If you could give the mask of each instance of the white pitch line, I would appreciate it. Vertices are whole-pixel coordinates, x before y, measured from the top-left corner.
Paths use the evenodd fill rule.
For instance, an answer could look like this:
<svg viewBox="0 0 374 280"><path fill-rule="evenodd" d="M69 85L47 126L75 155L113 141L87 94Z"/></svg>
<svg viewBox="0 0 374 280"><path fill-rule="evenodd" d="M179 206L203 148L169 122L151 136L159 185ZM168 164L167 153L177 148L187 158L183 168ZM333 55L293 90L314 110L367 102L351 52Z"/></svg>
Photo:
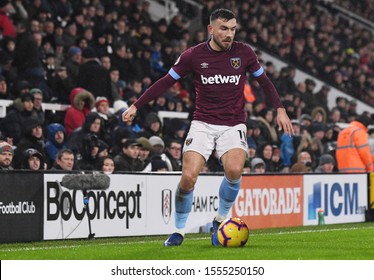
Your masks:
<svg viewBox="0 0 374 280"><path fill-rule="evenodd" d="M111 246L136 244L155 243L161 242L157 240L150 240L148 241L125 242L105 243L90 243L79 245L71 245L40 247L30 247L16 248L0 249L0 252L11 252L32 251L50 250L61 249L68 249L84 247L91 246ZM362 227L344 228L330 229L308 230L293 231L285 232L257 233L251 233L249 234L255 236L278 235L296 234L313 233L325 232L342 231L347 231L363 229L374 229L374 225L369 227ZM187 238L190 240L203 240L210 239L210 237L201 237L197 238Z"/></svg>

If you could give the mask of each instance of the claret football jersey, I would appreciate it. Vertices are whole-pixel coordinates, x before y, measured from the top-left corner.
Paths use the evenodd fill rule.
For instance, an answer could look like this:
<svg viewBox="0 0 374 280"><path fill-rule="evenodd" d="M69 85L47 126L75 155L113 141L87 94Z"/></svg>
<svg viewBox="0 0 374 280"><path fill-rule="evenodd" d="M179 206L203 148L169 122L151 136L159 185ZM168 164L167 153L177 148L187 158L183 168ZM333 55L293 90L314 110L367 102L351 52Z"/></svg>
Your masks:
<svg viewBox="0 0 374 280"><path fill-rule="evenodd" d="M208 42L204 42L189 49L182 53L168 73L176 80L180 79L190 73L192 73L196 94L196 108L193 119L212 124L232 126L241 123L245 123L246 115L244 108L245 101L243 92L247 71L256 77L263 73L263 69L259 63L256 55L249 45L239 42L233 42L231 48L225 51L216 51L211 49Z"/></svg>

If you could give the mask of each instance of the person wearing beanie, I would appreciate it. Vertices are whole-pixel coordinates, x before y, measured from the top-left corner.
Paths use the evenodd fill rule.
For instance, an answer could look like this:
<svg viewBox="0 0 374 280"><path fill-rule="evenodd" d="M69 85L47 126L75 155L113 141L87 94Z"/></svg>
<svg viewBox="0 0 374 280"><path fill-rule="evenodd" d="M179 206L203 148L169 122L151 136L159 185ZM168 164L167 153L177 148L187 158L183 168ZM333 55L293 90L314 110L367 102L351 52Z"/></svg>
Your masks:
<svg viewBox="0 0 374 280"><path fill-rule="evenodd" d="M12 164L14 153L14 148L6 142L4 141L5 142L0 142L0 170L13 170Z"/></svg>
<svg viewBox="0 0 374 280"><path fill-rule="evenodd" d="M265 173L266 169L266 165L263 159L258 157L256 157L252 159L251 164L251 169L252 173L257 173L261 174Z"/></svg>
<svg viewBox="0 0 374 280"><path fill-rule="evenodd" d="M152 148L152 153L155 154L162 154L164 150L165 146L165 144L162 138L158 136L153 136L149 138L149 143L151 144Z"/></svg>
<svg viewBox="0 0 374 280"><path fill-rule="evenodd" d="M79 71L79 67L82 61L82 52L80 48L76 46L71 46L68 51L68 57L62 64L62 66L66 67L66 70L68 75L72 80L73 84L76 84L77 82L78 75Z"/></svg>
<svg viewBox="0 0 374 280"><path fill-rule="evenodd" d="M165 161L160 158L162 157L158 156L156 156L152 158L151 163L152 167L151 171L154 172L163 172L168 171L168 167Z"/></svg>
<svg viewBox="0 0 374 280"><path fill-rule="evenodd" d="M314 172L317 173L332 173L334 170L335 164L335 160L333 156L329 154L322 154L319 160L319 164L317 167Z"/></svg>
<svg viewBox="0 0 374 280"><path fill-rule="evenodd" d="M143 162L143 166L147 166L150 162L152 153L151 154L152 148L152 146L149 141L146 137L140 137L136 140L139 144L140 142L142 146L140 149L139 154L139 159Z"/></svg>
<svg viewBox="0 0 374 280"><path fill-rule="evenodd" d="M336 153L336 159L339 172L346 173L365 173L374 171L373 160L370 150L368 135L368 127L372 121L370 116L365 113L361 113L354 121L350 122L349 126L341 131L338 135Z"/></svg>
<svg viewBox="0 0 374 280"><path fill-rule="evenodd" d="M96 96L95 106L96 112L99 114L103 121L102 126L102 128L105 134L110 135L117 124L117 118L110 110L109 100L106 97L102 96L98 96L97 98Z"/></svg>

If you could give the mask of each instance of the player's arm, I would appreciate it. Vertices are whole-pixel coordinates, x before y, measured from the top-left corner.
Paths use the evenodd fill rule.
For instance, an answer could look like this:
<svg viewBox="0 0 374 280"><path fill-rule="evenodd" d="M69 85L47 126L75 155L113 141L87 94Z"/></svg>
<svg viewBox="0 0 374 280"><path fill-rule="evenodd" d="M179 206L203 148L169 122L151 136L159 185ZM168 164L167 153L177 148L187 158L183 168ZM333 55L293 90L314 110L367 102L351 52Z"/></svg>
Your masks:
<svg viewBox="0 0 374 280"><path fill-rule="evenodd" d="M293 128L290 120L282 104L277 91L274 85L268 77L261 66L260 69L253 73L263 90L272 105L277 111L277 119L276 119L279 129L290 135L294 134Z"/></svg>
<svg viewBox="0 0 374 280"><path fill-rule="evenodd" d="M128 122L133 120L135 116L138 109L142 107L146 104L160 96L172 86L177 81L169 74L168 74L163 77L157 81L144 92L139 99L126 110L122 115L122 121L124 122Z"/></svg>

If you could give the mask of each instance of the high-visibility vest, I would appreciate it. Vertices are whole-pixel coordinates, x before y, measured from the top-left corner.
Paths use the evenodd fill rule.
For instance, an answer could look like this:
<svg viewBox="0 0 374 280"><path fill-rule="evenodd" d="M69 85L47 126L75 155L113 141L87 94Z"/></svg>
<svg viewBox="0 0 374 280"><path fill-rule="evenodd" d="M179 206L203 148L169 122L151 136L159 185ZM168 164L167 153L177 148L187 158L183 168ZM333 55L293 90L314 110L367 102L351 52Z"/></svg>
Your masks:
<svg viewBox="0 0 374 280"><path fill-rule="evenodd" d="M245 83L244 88L244 95L246 102L253 103L256 99L256 97L251 86L247 83Z"/></svg>
<svg viewBox="0 0 374 280"><path fill-rule="evenodd" d="M357 173L373 172L373 162L370 150L367 133L368 129L361 123L357 121L352 121L350 125L339 133L337 141L336 156L337 163L339 172L348 173L352 173L359 172Z"/></svg>

